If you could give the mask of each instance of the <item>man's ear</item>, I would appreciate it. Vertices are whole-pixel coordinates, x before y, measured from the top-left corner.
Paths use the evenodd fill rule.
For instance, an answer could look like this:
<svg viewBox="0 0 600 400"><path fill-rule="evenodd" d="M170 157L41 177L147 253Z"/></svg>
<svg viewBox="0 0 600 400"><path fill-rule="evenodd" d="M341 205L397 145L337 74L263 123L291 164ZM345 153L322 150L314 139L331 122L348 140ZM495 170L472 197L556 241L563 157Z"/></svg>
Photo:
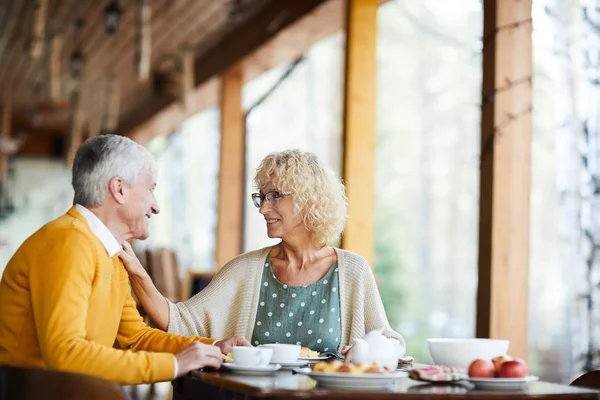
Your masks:
<svg viewBox="0 0 600 400"><path fill-rule="evenodd" d="M125 200L126 183L123 180L123 179L117 176L112 178L109 182L109 193L118 204L124 204Z"/></svg>

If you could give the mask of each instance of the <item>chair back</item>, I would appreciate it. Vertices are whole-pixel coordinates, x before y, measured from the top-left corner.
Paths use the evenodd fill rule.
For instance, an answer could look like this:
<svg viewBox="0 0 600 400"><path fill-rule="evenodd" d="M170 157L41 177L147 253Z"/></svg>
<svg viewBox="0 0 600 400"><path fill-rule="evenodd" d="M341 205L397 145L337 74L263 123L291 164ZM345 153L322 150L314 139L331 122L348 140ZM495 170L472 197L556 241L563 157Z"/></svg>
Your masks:
<svg viewBox="0 0 600 400"><path fill-rule="evenodd" d="M584 374L573 381L570 385L571 386L584 387L582 388L600 389L600 370L595 370L597 371L592 371Z"/></svg>
<svg viewBox="0 0 600 400"><path fill-rule="evenodd" d="M216 272L202 272L188 271L188 276L184 288L181 301L185 301L196 294L203 290L210 282L214 276Z"/></svg>
<svg viewBox="0 0 600 400"><path fill-rule="evenodd" d="M158 248L160 249L148 250L147 259L147 263L149 274L157 289L164 297L173 302L177 302L181 300L181 282L179 275L176 257L174 252L164 248Z"/></svg>
<svg viewBox="0 0 600 400"><path fill-rule="evenodd" d="M67 400L83 399L90 400L128 400L126 396L119 386L109 381L85 375L75 374L63 372L32 368L23 368L0 366L0 400L24 400L45 399L52 400L56 399Z"/></svg>

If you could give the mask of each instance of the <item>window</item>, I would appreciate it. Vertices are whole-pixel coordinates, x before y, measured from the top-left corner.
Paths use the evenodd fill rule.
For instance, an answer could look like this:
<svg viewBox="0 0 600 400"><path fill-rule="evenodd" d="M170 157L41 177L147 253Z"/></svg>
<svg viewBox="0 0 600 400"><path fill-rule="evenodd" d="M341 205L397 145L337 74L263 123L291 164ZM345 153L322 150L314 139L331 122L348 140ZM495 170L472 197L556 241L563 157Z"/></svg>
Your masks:
<svg viewBox="0 0 600 400"><path fill-rule="evenodd" d="M254 173L263 158L271 152L289 149L297 149L313 152L339 172L341 168L342 143L341 139L343 63L343 35L335 34L312 46L308 51L304 59L291 74L263 103L252 111L247 120L246 185L244 227L244 251L249 251L279 242L266 237L265 222L250 199L250 193L254 192L253 183ZM243 95L244 108L247 109L270 88L289 67L284 65L263 74L245 85Z"/></svg>
<svg viewBox="0 0 600 400"><path fill-rule="evenodd" d="M378 66L376 175L375 186L375 272L390 324L407 340L407 353L421 362L431 362L426 343L427 337L473 337L475 332L476 292L477 284L479 153L480 119L482 6L479 0L456 1L438 0L421 1L399 0L381 5L378 16Z"/></svg>
<svg viewBox="0 0 600 400"><path fill-rule="evenodd" d="M220 147L219 109L213 108L204 111L186 120L178 131L167 137L159 137L149 144L149 148L157 154L158 164L158 183L155 193L162 213L151 218L151 234L146 244L152 248L165 247L176 252L181 274L188 270L213 270L215 266L216 217L218 190L218 176Z"/></svg>

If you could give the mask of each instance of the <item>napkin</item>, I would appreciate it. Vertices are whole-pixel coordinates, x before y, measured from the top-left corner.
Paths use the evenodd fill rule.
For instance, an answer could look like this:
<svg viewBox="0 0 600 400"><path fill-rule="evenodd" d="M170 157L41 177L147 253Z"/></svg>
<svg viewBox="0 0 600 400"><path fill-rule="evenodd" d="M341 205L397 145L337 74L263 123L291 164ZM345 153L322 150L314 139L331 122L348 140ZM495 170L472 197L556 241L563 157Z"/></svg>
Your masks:
<svg viewBox="0 0 600 400"><path fill-rule="evenodd" d="M415 380L431 382L449 382L461 380L467 377L463 368L447 366L434 365L420 368L416 368L409 371L409 376Z"/></svg>

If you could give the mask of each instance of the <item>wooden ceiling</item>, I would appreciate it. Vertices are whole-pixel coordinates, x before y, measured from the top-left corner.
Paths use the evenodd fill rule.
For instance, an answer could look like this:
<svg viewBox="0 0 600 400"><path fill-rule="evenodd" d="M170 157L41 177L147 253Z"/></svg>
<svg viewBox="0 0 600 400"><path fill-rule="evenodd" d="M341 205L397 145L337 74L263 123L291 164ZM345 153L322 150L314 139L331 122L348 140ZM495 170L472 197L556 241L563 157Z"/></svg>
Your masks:
<svg viewBox="0 0 600 400"><path fill-rule="evenodd" d="M10 119L3 112L2 121L12 120L11 129L0 129L0 152L2 147L4 131L10 131L12 136L27 133L26 139L17 154L23 156L64 156L75 125L84 137L100 133L110 120L119 133L128 135L142 142L156 135L171 132L186 116L214 103L215 95L206 96L207 91L214 94L218 87L213 78L233 63L243 61L246 79L288 60L292 55L301 54L315 41L342 28L343 0L116 0L122 11L118 31L112 36L105 32L105 9L112 0L0 0L0 104L3 110L10 110ZM136 59L138 46L140 5L145 3L150 6L151 16L148 25L150 54L148 79L138 78ZM161 88L157 83L165 70L169 79L175 79L177 87L183 81L191 82L193 108L182 110L181 95ZM69 72L69 58L79 46L86 59L81 79L74 79ZM32 57L32 39L43 32L39 56ZM79 106L75 108L72 94L78 94ZM187 63L181 61L186 48L189 55ZM78 19L84 22L82 27L76 28ZM182 69L190 71L188 75L179 73ZM109 93L111 78L113 90Z"/></svg>
<svg viewBox="0 0 600 400"><path fill-rule="evenodd" d="M3 105L9 97L13 112L13 134L23 131L36 138L36 144L29 138L23 152L34 154L42 142L64 137L70 126L69 93L77 85L68 72L68 60L75 47L76 36L80 41L85 59L84 73L80 81L81 109L87 130L98 131L106 109L107 77L114 73L119 96L119 116L124 118L140 107L139 100L147 98L154 89L152 78L144 82L137 78L135 66L135 45L137 8L140 0L118 0L119 5L123 10L118 31L112 36L104 32L104 10L109 0L47 0L47 14L41 55L37 59L29 55L35 24L37 0L0 0L0 87ZM151 9L151 71L160 70L187 47L197 54L259 11L269 2L265 0L232 1L228 0L147 0ZM51 41L57 35L63 35L64 45L58 56L60 63L60 91L62 99L50 101L50 75ZM85 23L79 32L74 26L78 17Z"/></svg>

